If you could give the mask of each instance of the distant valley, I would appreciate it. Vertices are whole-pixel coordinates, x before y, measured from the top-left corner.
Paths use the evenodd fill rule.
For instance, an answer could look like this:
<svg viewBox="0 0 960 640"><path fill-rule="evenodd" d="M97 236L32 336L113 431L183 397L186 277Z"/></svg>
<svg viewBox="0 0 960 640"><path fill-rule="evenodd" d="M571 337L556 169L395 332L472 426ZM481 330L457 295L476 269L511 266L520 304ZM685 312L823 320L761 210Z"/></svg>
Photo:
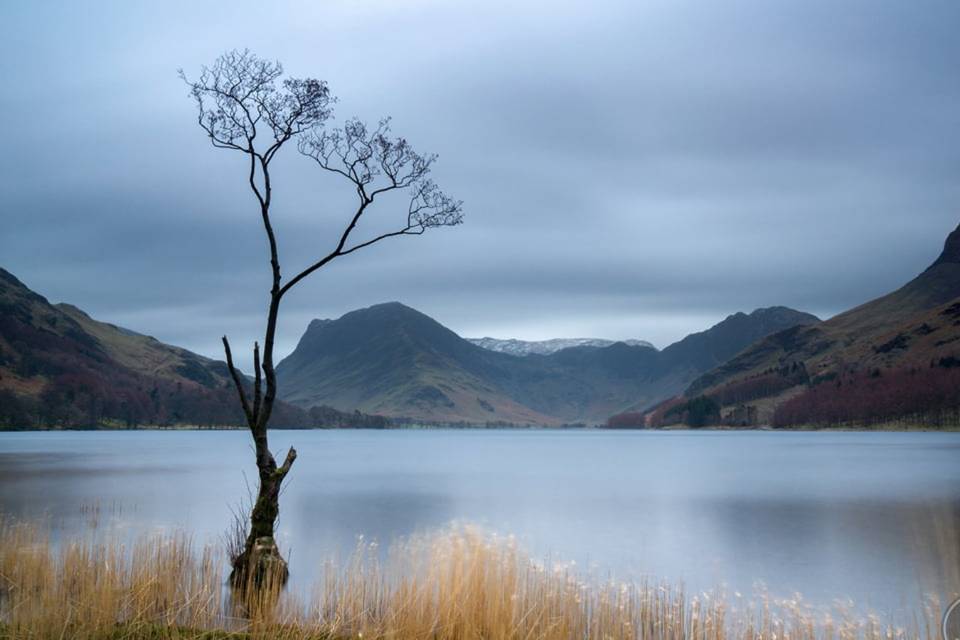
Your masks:
<svg viewBox="0 0 960 640"><path fill-rule="evenodd" d="M652 344L644 340L635 339L615 340L591 338L559 338L536 341L531 341L515 339L500 339L488 337L466 339L477 346L490 350L511 355L524 356L533 354L540 355L548 355L567 348L576 347L607 347L619 342L632 346L637 346L653 348Z"/></svg>

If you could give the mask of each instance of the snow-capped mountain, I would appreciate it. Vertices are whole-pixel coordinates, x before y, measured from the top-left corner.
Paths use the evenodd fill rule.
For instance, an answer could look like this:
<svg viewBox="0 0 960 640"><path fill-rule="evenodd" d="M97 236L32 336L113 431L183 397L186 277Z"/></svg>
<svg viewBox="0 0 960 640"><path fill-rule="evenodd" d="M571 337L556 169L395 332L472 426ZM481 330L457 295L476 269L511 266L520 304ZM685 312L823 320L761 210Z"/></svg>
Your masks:
<svg viewBox="0 0 960 640"><path fill-rule="evenodd" d="M560 338L538 341L528 341L516 339L499 339L488 337L483 338L466 338L470 342L487 350L519 356L524 356L532 354L548 355L570 347L606 347L618 342L623 342L629 345L654 348L652 344L640 339L614 340L591 338Z"/></svg>

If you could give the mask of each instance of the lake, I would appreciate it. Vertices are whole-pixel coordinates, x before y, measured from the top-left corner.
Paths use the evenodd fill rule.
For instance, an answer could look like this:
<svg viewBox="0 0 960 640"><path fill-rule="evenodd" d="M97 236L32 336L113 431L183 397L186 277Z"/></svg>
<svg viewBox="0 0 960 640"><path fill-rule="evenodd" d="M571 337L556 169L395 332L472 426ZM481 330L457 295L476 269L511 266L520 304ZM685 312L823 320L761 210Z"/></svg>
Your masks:
<svg viewBox="0 0 960 640"><path fill-rule="evenodd" d="M521 430L271 431L271 443L280 459L290 443L300 452L282 499L278 538L282 551L292 553L293 589L315 580L324 560L349 553L360 536L386 546L396 538L460 523L473 523L494 532L513 535L537 558L574 562L581 571L630 580L654 576L698 590L720 586L750 594L762 583L774 597L801 593L810 604L826 607L838 599L890 613L914 610L920 592L942 590L942 576L956 569L957 555L944 560L935 539L945 536L955 547L960 515L960 433L553 431ZM191 531L198 542L216 541L230 520L230 510L246 495L245 480L256 481L250 437L244 431L0 432L0 511L19 517L49 517L56 535L84 530L96 518L99 529L128 535L181 528Z"/></svg>

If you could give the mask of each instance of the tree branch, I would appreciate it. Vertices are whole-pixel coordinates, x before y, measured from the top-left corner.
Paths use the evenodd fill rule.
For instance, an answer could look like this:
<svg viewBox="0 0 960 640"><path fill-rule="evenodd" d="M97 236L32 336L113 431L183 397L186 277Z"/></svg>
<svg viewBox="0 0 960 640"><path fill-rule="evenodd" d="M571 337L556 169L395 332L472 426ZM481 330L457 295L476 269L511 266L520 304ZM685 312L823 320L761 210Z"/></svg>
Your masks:
<svg viewBox="0 0 960 640"><path fill-rule="evenodd" d="M249 424L254 424L253 416L246 394L243 387L241 378L233 363L232 354L227 337L223 335L222 340L224 346L228 369L239 395L243 411L247 418Z"/></svg>
<svg viewBox="0 0 960 640"><path fill-rule="evenodd" d="M296 450L291 446L283 463L275 472L280 479L283 479L289 471L297 456Z"/></svg>
<svg viewBox="0 0 960 640"><path fill-rule="evenodd" d="M248 149L251 149L248 153L250 157L250 166L248 174L248 183L262 209L268 205L265 201L265 199L256 183L256 168L257 156L252 150L252 139L250 139Z"/></svg>
<svg viewBox="0 0 960 640"><path fill-rule="evenodd" d="M255 342L254 351L254 367L255 371L254 398L252 414L253 420L255 423L258 419L261 408L261 376L259 343Z"/></svg>
<svg viewBox="0 0 960 640"><path fill-rule="evenodd" d="M298 147L302 154L314 160L322 169L344 177L353 184L360 202L356 211L345 228L336 246L332 251L303 270L281 287L279 293L283 295L303 279L335 259L389 238L404 235L420 235L428 228L458 225L462 220L462 203L445 195L427 177L437 156L418 154L404 138L389 138L389 119L382 119L376 128L372 130L356 118L347 121L339 130L316 132L300 140ZM348 248L347 244L360 219L377 196L388 192L408 188L412 191L406 224L402 229L382 234Z"/></svg>
<svg viewBox="0 0 960 640"><path fill-rule="evenodd" d="M343 232L335 249L325 257L319 260L296 275L280 289L279 294L281 297L301 280L339 256L349 237L369 204L369 200L361 195L361 203L348 225Z"/></svg>
<svg viewBox="0 0 960 640"><path fill-rule="evenodd" d="M364 248L387 238L405 235L421 235L426 230L422 227L407 227L397 231L385 233L367 241L361 243L338 253L339 256L347 255L357 250Z"/></svg>

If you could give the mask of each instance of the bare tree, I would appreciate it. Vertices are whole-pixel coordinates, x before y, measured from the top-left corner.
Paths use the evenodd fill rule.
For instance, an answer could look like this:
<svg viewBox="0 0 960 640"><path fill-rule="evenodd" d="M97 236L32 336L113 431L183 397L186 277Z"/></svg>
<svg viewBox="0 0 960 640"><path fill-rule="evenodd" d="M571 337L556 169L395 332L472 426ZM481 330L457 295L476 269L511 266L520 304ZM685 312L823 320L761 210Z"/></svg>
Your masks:
<svg viewBox="0 0 960 640"><path fill-rule="evenodd" d="M247 182L258 206L269 249L272 280L262 354L258 342L253 347L254 377L252 387L235 366L227 336L222 338L227 364L254 442L260 483L250 516L250 527L243 550L234 561L232 579L236 585L251 579L258 584L267 571L279 571L285 581L288 570L274 543L274 527L279 511L280 487L297 457L292 446L279 466L268 446L268 423L278 393L273 356L277 319L283 297L302 280L334 260L391 237L422 234L429 228L461 224L463 204L445 195L428 177L436 156L417 154L403 138L390 138L389 120L382 120L376 128L369 128L354 118L338 129L324 130L335 102L325 82L313 79L284 78L281 64L258 58L247 50L224 53L193 82L180 70L198 110L198 123L215 147L239 152L248 156ZM278 244L271 221L272 189L270 167L278 152L291 140L296 140L299 151L325 170L343 177L356 192L358 200L333 248L285 282L282 276ZM408 198L401 222L394 230L358 240L354 237L359 221L375 200L395 191L406 191Z"/></svg>

